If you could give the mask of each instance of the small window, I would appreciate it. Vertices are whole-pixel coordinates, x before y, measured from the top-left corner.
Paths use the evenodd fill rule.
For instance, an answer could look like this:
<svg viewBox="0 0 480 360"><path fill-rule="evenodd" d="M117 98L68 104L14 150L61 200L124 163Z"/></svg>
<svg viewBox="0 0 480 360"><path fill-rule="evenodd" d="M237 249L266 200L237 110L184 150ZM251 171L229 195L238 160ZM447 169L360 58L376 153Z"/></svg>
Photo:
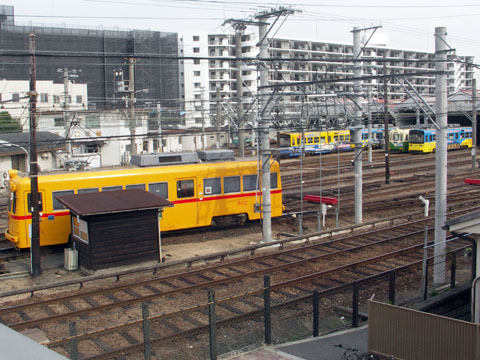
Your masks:
<svg viewBox="0 0 480 360"><path fill-rule="evenodd" d="M97 188L85 188L83 189L78 189L78 194L93 193L99 192L99 189Z"/></svg>
<svg viewBox="0 0 480 360"><path fill-rule="evenodd" d="M145 185L143 184L137 184L133 185L126 185L125 188L126 190L137 189L145 190Z"/></svg>
<svg viewBox="0 0 480 360"><path fill-rule="evenodd" d="M12 96L12 102L18 102L20 101L20 97L18 93L13 93Z"/></svg>
<svg viewBox="0 0 480 360"><path fill-rule="evenodd" d="M75 191L71 190L66 190L68 191L62 191L52 192L53 204L53 210L59 210L66 209L66 207L61 203L57 200L57 196L68 195L73 195Z"/></svg>
<svg viewBox="0 0 480 360"><path fill-rule="evenodd" d="M243 178L243 191L253 191L257 189L257 175L244 175Z"/></svg>
<svg viewBox="0 0 480 360"><path fill-rule="evenodd" d="M240 192L240 177L238 176L235 176L231 177L225 177L224 180L224 193L229 193Z"/></svg>
<svg viewBox="0 0 480 360"><path fill-rule="evenodd" d="M208 179L204 179L204 194L207 195L212 195L221 194L221 178L210 178Z"/></svg>
<svg viewBox="0 0 480 360"><path fill-rule="evenodd" d="M270 187L271 189L275 189L278 188L277 174L278 173L274 172L270 174Z"/></svg>
<svg viewBox="0 0 480 360"><path fill-rule="evenodd" d="M200 63L200 59L194 59L194 63L195 65L199 65Z"/></svg>
<svg viewBox="0 0 480 360"><path fill-rule="evenodd" d="M77 95L76 98L76 102L77 104L81 104L83 102L83 98L82 95Z"/></svg>
<svg viewBox="0 0 480 360"><path fill-rule="evenodd" d="M199 41L199 36L197 35L193 35L193 41Z"/></svg>
<svg viewBox="0 0 480 360"><path fill-rule="evenodd" d="M200 76L201 75L200 71L194 71L194 76Z"/></svg>
<svg viewBox="0 0 480 360"><path fill-rule="evenodd" d="M199 53L200 51L201 50L197 47L194 47L193 50L194 53Z"/></svg>
<svg viewBox="0 0 480 360"><path fill-rule="evenodd" d="M65 119L62 117L56 117L58 118L54 118L54 126L57 127L65 127Z"/></svg>
<svg viewBox="0 0 480 360"><path fill-rule="evenodd" d="M194 196L194 181L192 180L179 180L181 181L177 181L177 198L181 198L192 197Z"/></svg>
<svg viewBox="0 0 480 360"><path fill-rule="evenodd" d="M27 211L31 213L32 212L31 193L27 194L27 207L28 207ZM40 193L38 194L39 198L39 211L43 211L43 205L42 194Z"/></svg>
<svg viewBox="0 0 480 360"><path fill-rule="evenodd" d="M48 103L48 94L46 93L41 93L40 96L40 102L44 103Z"/></svg>
<svg viewBox="0 0 480 360"><path fill-rule="evenodd" d="M102 191L113 191L122 190L122 186L111 186L109 187L104 187L103 186Z"/></svg>
<svg viewBox="0 0 480 360"><path fill-rule="evenodd" d="M165 199L168 199L168 183L164 182L160 183L150 183L148 187L149 187L149 192L153 193L158 196Z"/></svg>
<svg viewBox="0 0 480 360"><path fill-rule="evenodd" d="M16 192L12 192L10 196L10 199L8 203L8 211L13 213L14 215L16 212L16 207L17 199Z"/></svg>

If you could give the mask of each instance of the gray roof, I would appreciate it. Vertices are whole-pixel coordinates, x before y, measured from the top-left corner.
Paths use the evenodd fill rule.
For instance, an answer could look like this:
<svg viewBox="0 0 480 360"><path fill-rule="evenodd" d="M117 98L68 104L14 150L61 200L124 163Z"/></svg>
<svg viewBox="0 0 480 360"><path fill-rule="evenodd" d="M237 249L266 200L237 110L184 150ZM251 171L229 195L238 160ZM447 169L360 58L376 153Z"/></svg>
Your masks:
<svg viewBox="0 0 480 360"><path fill-rule="evenodd" d="M1 142L8 142L23 147L28 153L30 149L30 133L26 132L20 133L0 133L0 155L15 154L23 154L24 152L21 148L14 146L10 146L7 144L1 144ZM65 149L65 138L50 132L42 131L44 132L37 132L36 136L37 144L37 151L42 152L56 150Z"/></svg>
<svg viewBox="0 0 480 360"><path fill-rule="evenodd" d="M160 208L173 206L173 203L154 194L140 189L132 189L130 190L123 190L100 192L71 195L65 195L57 197L58 201L62 203L74 213L80 216L84 216L105 214L138 210L156 209Z"/></svg>

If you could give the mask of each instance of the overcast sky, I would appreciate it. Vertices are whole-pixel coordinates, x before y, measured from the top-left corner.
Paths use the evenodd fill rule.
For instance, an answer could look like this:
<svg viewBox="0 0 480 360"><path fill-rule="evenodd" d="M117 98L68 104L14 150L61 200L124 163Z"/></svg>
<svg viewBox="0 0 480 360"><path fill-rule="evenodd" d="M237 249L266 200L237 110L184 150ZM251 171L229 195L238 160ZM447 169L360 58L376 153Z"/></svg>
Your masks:
<svg viewBox="0 0 480 360"><path fill-rule="evenodd" d="M356 26L360 27L383 26L377 32L388 36L390 47L434 52L434 27L446 27L448 32L447 41L451 47L456 49L459 55L475 55L475 63L480 63L480 41L477 36L480 19L480 2L458 0L459 5L452 5L453 1L413 0L394 1L346 0L327 1L313 0L300 0L296 3L280 1L259 5L261 1L244 0L225 1L219 0L47 0L4 0L0 3L15 6L16 24L26 23L51 25L80 26L128 29L145 29L175 32L198 30L210 32L221 31L224 20L231 18L240 19L248 19L260 11L280 6L287 6L300 11L295 14L279 20L273 29L271 34L284 37L342 42L351 44L353 40L352 29Z"/></svg>

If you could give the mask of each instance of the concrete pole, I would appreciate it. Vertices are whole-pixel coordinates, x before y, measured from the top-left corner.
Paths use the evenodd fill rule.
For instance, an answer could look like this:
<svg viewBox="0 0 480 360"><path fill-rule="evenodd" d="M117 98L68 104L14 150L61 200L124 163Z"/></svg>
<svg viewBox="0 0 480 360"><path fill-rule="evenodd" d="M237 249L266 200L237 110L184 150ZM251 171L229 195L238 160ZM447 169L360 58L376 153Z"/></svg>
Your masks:
<svg viewBox="0 0 480 360"><path fill-rule="evenodd" d="M64 91L64 110L63 117L65 129L66 147L67 156L67 160L70 160L72 157L72 146L70 134L71 125L69 120L69 116L67 115L68 109L68 101L67 101L69 94L69 89L68 70L66 67L63 71Z"/></svg>
<svg viewBox="0 0 480 360"><path fill-rule="evenodd" d="M435 30L435 51L436 71L441 71L442 73L436 75L436 105L435 109L436 115L436 121L440 129L436 129L436 167L435 190L435 232L434 263L434 285L439 286L445 283L445 272L446 266L445 262L446 236L446 231L442 229L446 221L447 199L447 133L446 129L447 125L447 63L446 63L448 47L446 41L447 32L445 27L437 27Z"/></svg>
<svg viewBox="0 0 480 360"><path fill-rule="evenodd" d="M354 154L355 176L355 182L354 186L355 190L355 224L358 225L362 223L362 170L363 166L362 155L362 111L359 107L362 99L361 94L361 88L362 84L361 80L354 80L354 98L357 105L355 108L354 117L354 123L355 133L354 138L355 150ZM354 27L353 34L353 59L360 59L361 44L360 37L360 31L358 27ZM354 77L357 79L362 76L362 64L358 61L353 63L354 69Z"/></svg>
<svg viewBox="0 0 480 360"><path fill-rule="evenodd" d="M372 161L372 122L371 103L371 93L369 89L368 92L368 145L369 143L368 150L368 162L371 163Z"/></svg>
<svg viewBox="0 0 480 360"><path fill-rule="evenodd" d="M389 113L388 109L389 105L388 96L388 80L386 77L384 80L384 129L385 137L388 141L385 142L385 183L388 184L390 183L390 174L389 151ZM384 75L388 74L387 64L386 60L387 56L387 51L385 50L383 58L385 59L383 66Z"/></svg>
<svg viewBox="0 0 480 360"><path fill-rule="evenodd" d="M161 104L157 104L157 112L158 126L158 130L160 142L158 150L160 151L158 152L163 152L163 132L162 128L161 109Z"/></svg>
<svg viewBox="0 0 480 360"><path fill-rule="evenodd" d="M416 125L420 125L420 107L417 106L416 109Z"/></svg>
<svg viewBox="0 0 480 360"><path fill-rule="evenodd" d="M135 141L136 133L135 105L135 97L134 70L135 58L129 58L129 99L130 99L129 103L129 107L130 113L129 111L130 120L129 124L130 128L130 142L131 146L130 151L131 155L136 155L136 145Z"/></svg>
<svg viewBox="0 0 480 360"><path fill-rule="evenodd" d="M476 79L472 79L472 152L471 150L472 156L472 170L476 170L476 158L477 136L477 121L476 100Z"/></svg>
<svg viewBox="0 0 480 360"><path fill-rule="evenodd" d="M217 149L221 149L220 138L221 116L221 94L220 89L218 86L216 89L216 97L217 101L216 106L216 145Z"/></svg>
<svg viewBox="0 0 480 360"><path fill-rule="evenodd" d="M262 166L262 175L263 221L263 242L268 242L272 241L271 218L271 205L270 182L270 160L269 137L269 129L265 109L267 102L268 90L264 88L260 88L260 106L261 116L259 130L261 135L260 138L261 143L260 147ZM267 33L267 24L263 22L259 25L260 53L260 87L268 85L268 64L261 60L268 58L268 42L266 37Z"/></svg>
<svg viewBox="0 0 480 360"><path fill-rule="evenodd" d="M242 66L242 60L241 62L242 54L242 35L245 28L245 24L236 24L235 29L235 42L236 48L235 53L237 60L236 86L237 88L237 116L238 138L238 143L239 157L241 158L245 157L245 140L244 142L245 135L243 131L243 91Z"/></svg>

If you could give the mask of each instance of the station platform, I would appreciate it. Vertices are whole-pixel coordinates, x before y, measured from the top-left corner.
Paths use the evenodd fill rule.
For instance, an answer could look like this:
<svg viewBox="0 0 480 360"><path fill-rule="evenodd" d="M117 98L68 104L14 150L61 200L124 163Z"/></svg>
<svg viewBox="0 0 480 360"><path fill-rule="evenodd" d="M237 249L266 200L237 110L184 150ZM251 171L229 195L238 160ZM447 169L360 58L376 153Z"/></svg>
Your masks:
<svg viewBox="0 0 480 360"><path fill-rule="evenodd" d="M356 329L351 329L314 338L310 338L290 343L271 346L264 346L244 353L230 354L218 358L229 360L339 360L344 359L345 348L354 349L358 349L355 353L359 355L367 353L368 347L368 327L366 325ZM342 345L343 349L334 345ZM353 354L351 351L347 354Z"/></svg>

